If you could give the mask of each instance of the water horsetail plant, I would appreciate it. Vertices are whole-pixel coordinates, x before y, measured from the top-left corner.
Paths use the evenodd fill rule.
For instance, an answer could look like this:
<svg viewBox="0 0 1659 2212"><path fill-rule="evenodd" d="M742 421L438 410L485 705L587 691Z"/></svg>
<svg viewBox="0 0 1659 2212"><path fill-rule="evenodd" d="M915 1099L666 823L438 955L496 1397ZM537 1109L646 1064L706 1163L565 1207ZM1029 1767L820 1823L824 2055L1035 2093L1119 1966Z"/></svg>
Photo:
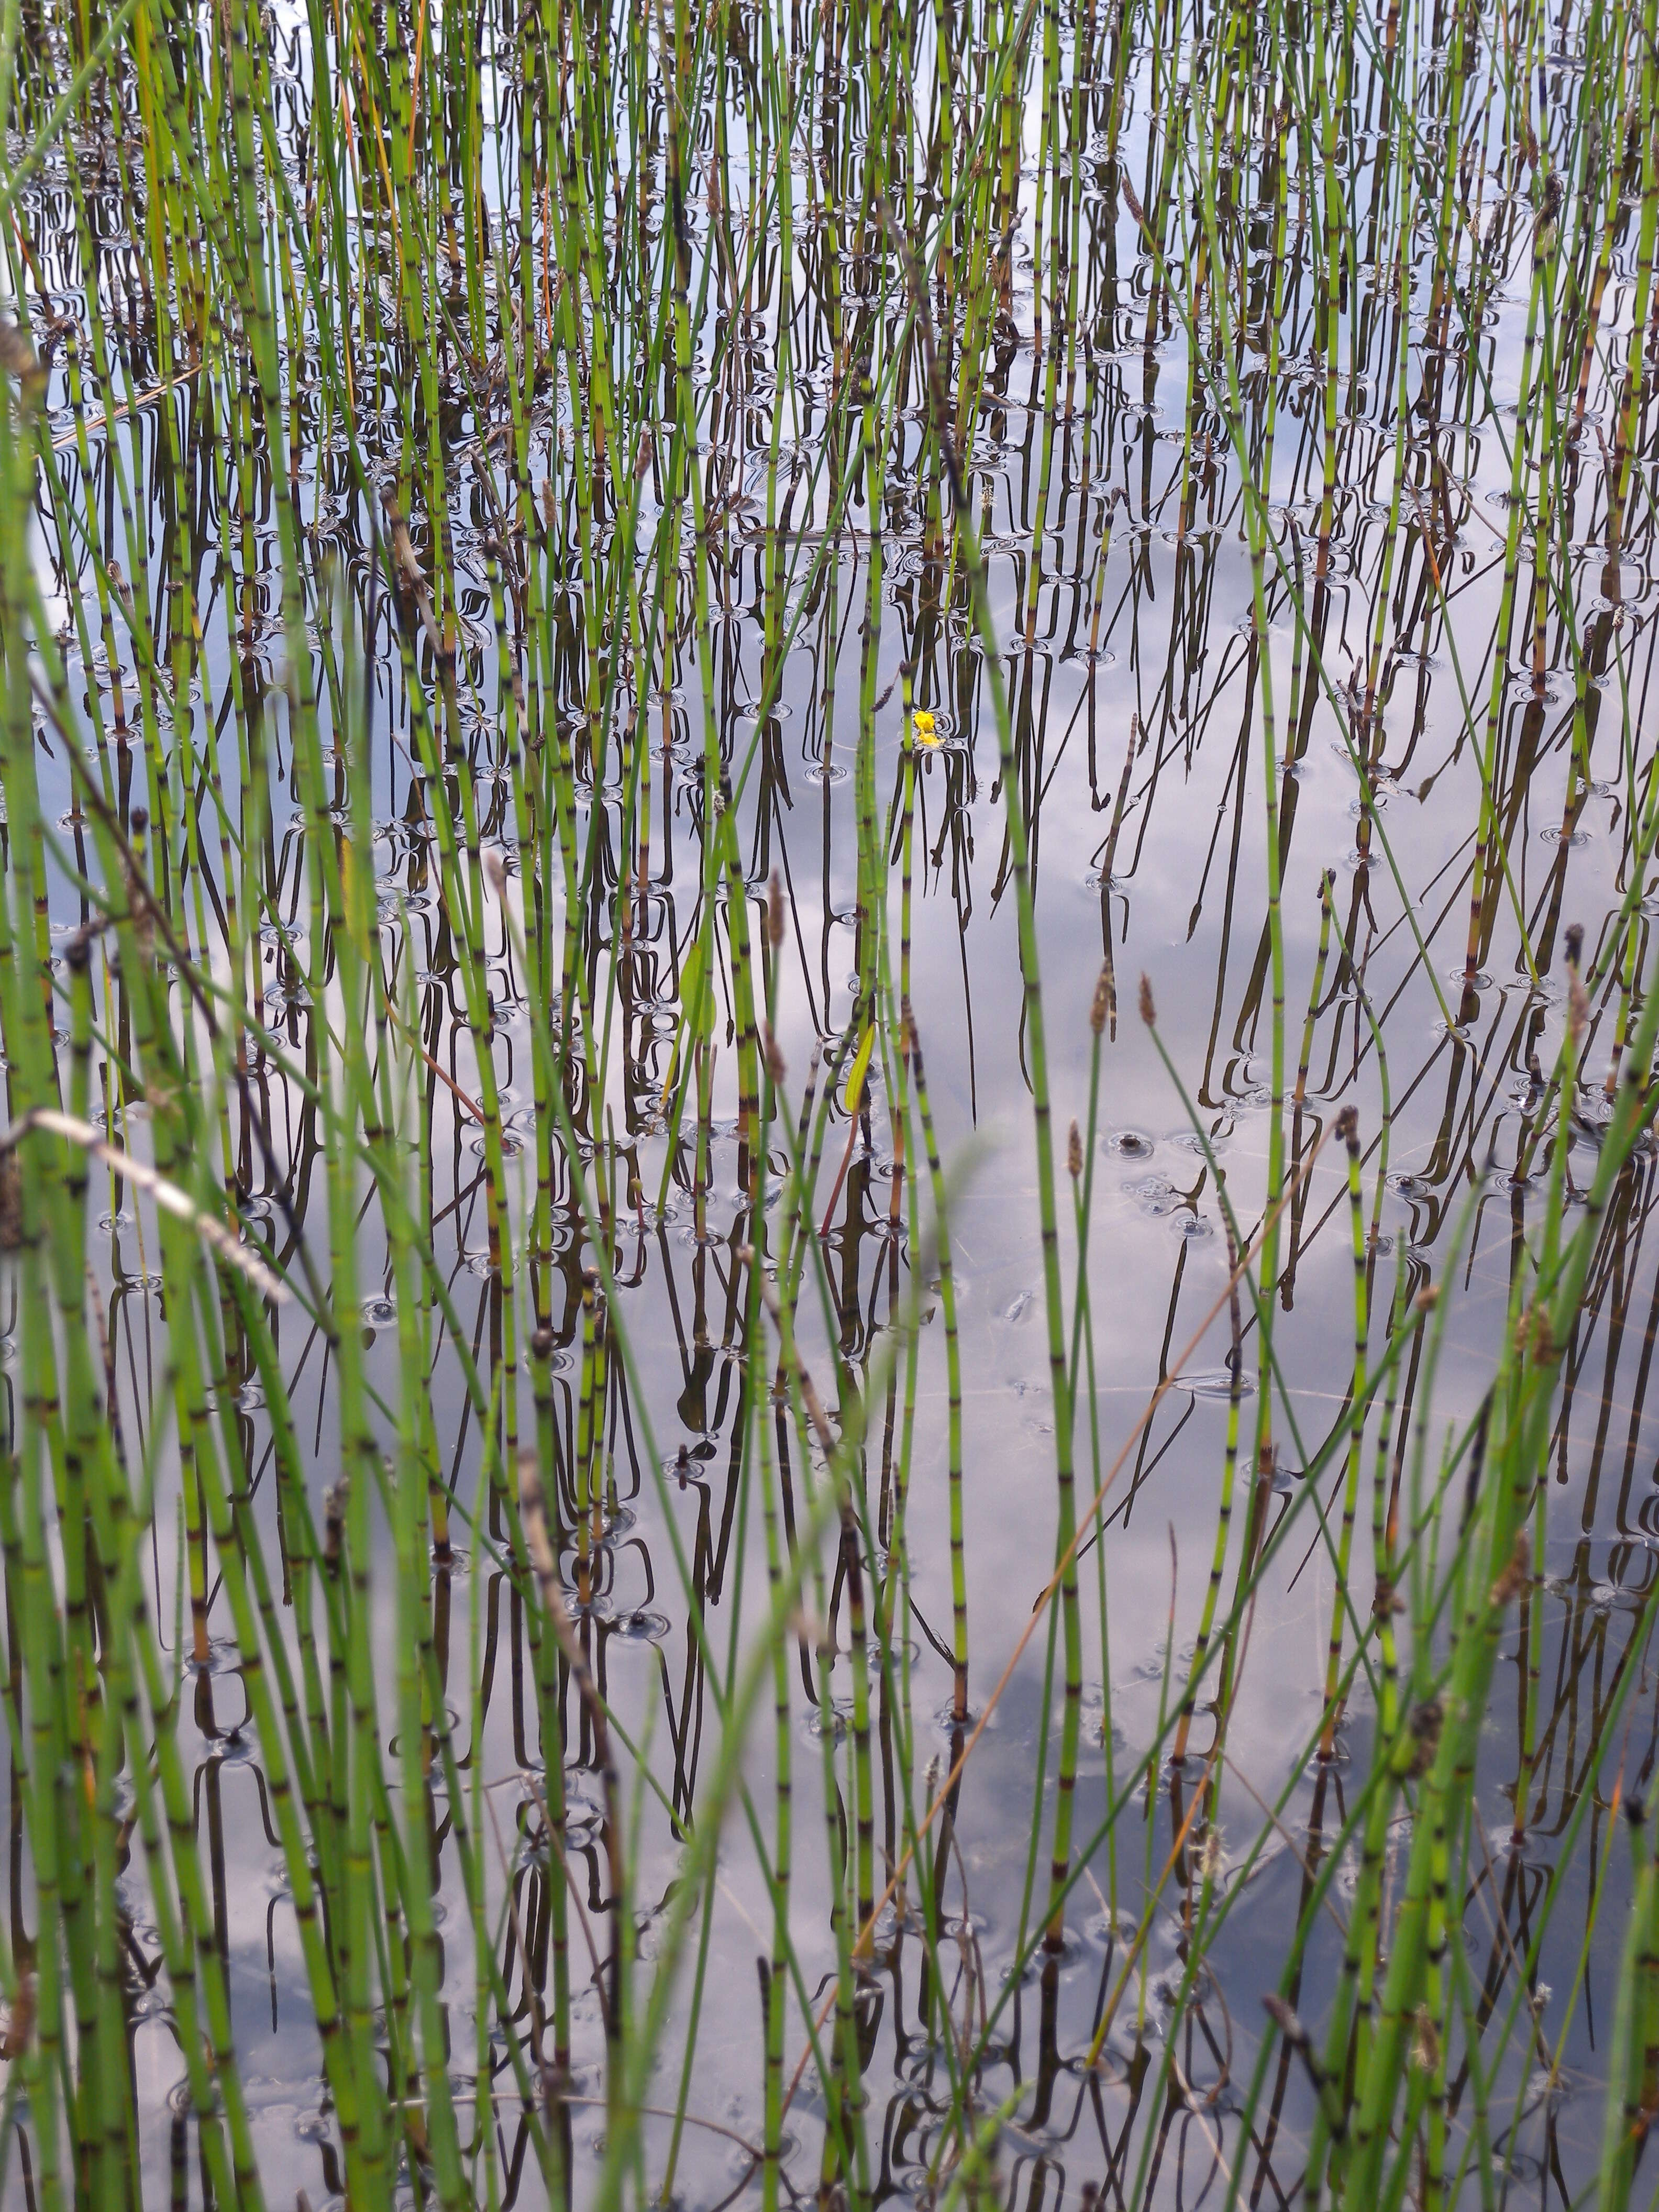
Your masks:
<svg viewBox="0 0 1659 2212"><path fill-rule="evenodd" d="M1650 736L1659 143L1656 2L888 0L435 9L428 0L21 1L0 15L0 1709L8 1842L0 1920L0 2197L26 2206L622 2206L1056 2203L1490 2206L1533 2187L1629 2203L1659 2104L1654 1844L1656 945L1659 788Z"/></svg>

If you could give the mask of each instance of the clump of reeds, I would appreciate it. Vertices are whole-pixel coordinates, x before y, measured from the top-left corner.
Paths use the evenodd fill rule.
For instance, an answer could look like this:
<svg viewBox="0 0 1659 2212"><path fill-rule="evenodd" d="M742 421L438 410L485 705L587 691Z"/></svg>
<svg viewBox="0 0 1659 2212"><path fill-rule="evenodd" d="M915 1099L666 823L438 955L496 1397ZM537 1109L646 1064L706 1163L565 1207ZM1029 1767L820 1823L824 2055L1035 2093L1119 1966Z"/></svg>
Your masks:
<svg viewBox="0 0 1659 2212"><path fill-rule="evenodd" d="M1612 2206L1627 2201L1659 2099L1658 1883L1633 1739L1654 1597L1644 1584L1583 1742L1563 1753L1546 1688L1565 1460L1583 1340L1642 1278L1659 1014L1647 923L1659 790L1639 734L1659 179L1654 11L734 0L617 11L39 2L0 22L0 1561L14 1842L0 1936L0 2185L43 2208L173 2200L256 2205L287 2187L247 2056L254 2010L236 1896L253 1846L223 1778L246 1759L320 2088L305 2193L493 2207L665 2203L721 2186L856 2209L1001 2200L1012 2159L1082 2142L1072 2179L1139 2209L1176 2171L1231 2205L1437 2206L1514 2172L1516 2130L1566 2064L1592 1976L1606 1978L1601 2130L1577 2172ZM976 1171L955 1012L929 1002L940 939L960 929L965 969L975 832L992 848L1012 1000L992 1048L1028 1121L1010 1182L1034 1261L1045 1418L1018 1467L988 1466L971 1294ZM1160 973L1119 1024L1126 883L1229 686L1226 944L1201 1067ZM1159 1194L1225 1257L1194 1291L1182 1255L1132 1412L1103 1377L1120 1194L1102 1170L1130 1069L1191 1121L1191 1188ZM1115 1723L1113 1604L1125 1529L1222 1346L1224 1426L1182 1493L1153 1721L1132 1740ZM1447 1370L1494 1194L1482 992L1511 951L1523 1010L1504 1047L1520 1078L1499 1320L1473 1394ZM1311 1561L1318 1658L1283 1772L1253 1778L1253 1644ZM1419 1012L1452 1071L1431 1163L1436 1219L1390 1262L1380 1229ZM1101 918L1085 960L1054 915L1044 856L1089 792ZM1343 869L1297 838L1298 771L1334 744L1353 785ZM1592 796L1616 796L1613 902L1570 929L1566 868ZM1389 799L1443 779L1457 866L1431 909ZM1509 1840L1494 1845L1488 1725L1519 1659ZM1040 1571L975 1526L993 1480L1018 1488ZM1289 1853L1276 1987L1240 1932ZM133 2055L160 1997L179 2087L166 2118ZM1588 1894L1575 1983L1546 2026L1562 1898ZM822 915L799 879L805 769L822 778ZM1017 1838L989 1955L976 1918L986 1841ZM1410 673L1433 649L1457 732L1445 759ZM1502 507L1479 507L1459 458L1478 436L1502 448ZM1138 701L1108 732L1098 688L1117 647ZM1224 1152L1218 1099L1257 1115L1255 1154ZM1503 1930L1479 1972L1469 1899L1496 1897ZM990 1731L1024 1700L1036 1719L1012 1760ZM1481 521L1485 625L1463 619Z"/></svg>

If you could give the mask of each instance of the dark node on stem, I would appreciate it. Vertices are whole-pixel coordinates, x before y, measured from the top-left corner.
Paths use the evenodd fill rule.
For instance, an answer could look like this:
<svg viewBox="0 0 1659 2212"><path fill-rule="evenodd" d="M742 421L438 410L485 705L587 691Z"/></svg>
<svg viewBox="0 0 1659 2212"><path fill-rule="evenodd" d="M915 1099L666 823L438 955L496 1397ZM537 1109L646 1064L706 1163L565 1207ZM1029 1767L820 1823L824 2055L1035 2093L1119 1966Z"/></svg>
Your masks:
<svg viewBox="0 0 1659 2212"><path fill-rule="evenodd" d="M339 1480L325 1492L324 1499L325 1527L324 1558L326 1564L337 1565L342 1555L345 1510L349 1490L349 1477L343 1474Z"/></svg>
<svg viewBox="0 0 1659 2212"><path fill-rule="evenodd" d="M1531 1578L1531 1552L1528 1534L1523 1529L1517 1532L1510 1560L1492 1588L1491 1602L1495 1608L1501 1610L1507 1607L1527 1587Z"/></svg>
<svg viewBox="0 0 1659 2212"><path fill-rule="evenodd" d="M9 1149L0 1155L0 1252L16 1252L23 1243L23 1220L21 1170L15 1151Z"/></svg>
<svg viewBox="0 0 1659 2212"><path fill-rule="evenodd" d="M1430 1698L1414 1707L1409 1717L1408 1727L1413 1746L1413 1755L1407 1773L1415 1779L1426 1772L1432 1765L1437 1750L1444 1717L1443 1707L1439 1698Z"/></svg>
<svg viewBox="0 0 1659 2212"><path fill-rule="evenodd" d="M36 2004L36 1980L33 1972L25 1972L20 1978L16 1995L12 2002L3 2029L0 2031L0 2060L9 2061L21 2057L27 2049L34 2021Z"/></svg>

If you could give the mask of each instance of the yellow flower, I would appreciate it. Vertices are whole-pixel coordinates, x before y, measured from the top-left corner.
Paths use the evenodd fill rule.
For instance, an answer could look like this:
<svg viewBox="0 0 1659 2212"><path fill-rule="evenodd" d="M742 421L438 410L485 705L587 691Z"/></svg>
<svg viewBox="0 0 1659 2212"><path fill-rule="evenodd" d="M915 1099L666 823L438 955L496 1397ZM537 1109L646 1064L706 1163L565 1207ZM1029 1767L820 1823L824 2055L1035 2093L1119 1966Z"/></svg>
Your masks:
<svg viewBox="0 0 1659 2212"><path fill-rule="evenodd" d="M927 746L937 745L939 739L936 732L933 714L927 710L917 710L913 714L913 731L917 740Z"/></svg>

